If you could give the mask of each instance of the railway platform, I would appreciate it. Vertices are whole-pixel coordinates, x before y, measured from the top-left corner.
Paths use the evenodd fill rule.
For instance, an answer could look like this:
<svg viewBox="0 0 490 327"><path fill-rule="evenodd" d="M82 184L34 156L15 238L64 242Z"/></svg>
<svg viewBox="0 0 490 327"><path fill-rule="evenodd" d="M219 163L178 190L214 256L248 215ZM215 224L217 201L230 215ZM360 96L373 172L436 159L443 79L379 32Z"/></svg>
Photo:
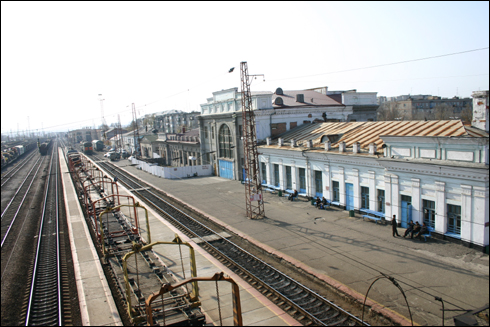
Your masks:
<svg viewBox="0 0 490 327"><path fill-rule="evenodd" d="M104 276L96 251L91 242L89 231L83 219L83 214L78 205L75 191L68 177L66 163L62 162L68 219L70 226L70 235L81 308L83 325L123 325L112 298L111 293ZM243 324L249 326L297 326L301 325L242 279L196 245L193 240L182 234L175 228L150 209L148 209L152 241L172 241L177 233L184 242L190 243L194 248L196 257L197 275L209 277L218 272L223 272L232 278L239 286ZM219 290L214 282L210 283L199 282L199 291L202 310L206 317L206 322L208 326L216 325L233 326L233 313L231 289L228 285L220 283ZM187 262L190 254L185 250L158 248L157 251L177 279L183 279L191 275L190 268L181 267L181 261ZM119 194L132 195L123 186L119 185ZM148 235L145 229L141 235L147 240Z"/></svg>
<svg viewBox="0 0 490 327"><path fill-rule="evenodd" d="M264 193L266 219L250 220L245 216L244 187L240 182L213 176L170 180L157 177L130 165L128 160L119 160L116 164L134 176L159 189L236 234L308 273L317 277L336 290L361 303L371 283L383 273L395 278L404 291L410 307L409 311L400 290L386 279L379 280L371 289L366 304L374 311L382 314L396 324L410 325L410 312L413 317L414 324L427 325L441 325L441 302L434 300L435 296L443 298L445 306L445 325L454 325L452 318L464 311L481 307L489 301L489 266L488 255L460 245L441 240L423 241L392 237L391 226L364 221L360 215L349 217L349 212L334 208L330 210L318 210L306 200L292 202L275 194Z"/></svg>

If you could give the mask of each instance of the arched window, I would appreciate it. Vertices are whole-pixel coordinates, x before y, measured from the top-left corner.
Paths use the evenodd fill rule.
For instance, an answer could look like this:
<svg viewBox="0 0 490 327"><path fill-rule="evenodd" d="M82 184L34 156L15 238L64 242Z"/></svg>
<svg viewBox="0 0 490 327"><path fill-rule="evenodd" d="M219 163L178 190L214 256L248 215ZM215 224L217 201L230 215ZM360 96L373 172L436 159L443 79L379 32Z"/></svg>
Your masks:
<svg viewBox="0 0 490 327"><path fill-rule="evenodd" d="M219 156L223 158L232 158L232 153L231 148L232 142L230 130L227 125L222 125L222 126L219 131Z"/></svg>

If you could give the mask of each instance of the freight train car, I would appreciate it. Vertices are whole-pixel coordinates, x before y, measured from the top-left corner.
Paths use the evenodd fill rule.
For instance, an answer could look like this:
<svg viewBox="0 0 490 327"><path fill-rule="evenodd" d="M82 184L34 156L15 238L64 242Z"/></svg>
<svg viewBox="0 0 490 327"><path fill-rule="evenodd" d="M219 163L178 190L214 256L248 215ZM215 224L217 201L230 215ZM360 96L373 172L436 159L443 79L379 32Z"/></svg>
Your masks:
<svg viewBox="0 0 490 327"><path fill-rule="evenodd" d="M86 154L91 154L93 153L93 149L92 142L86 141L88 142L81 142L81 151Z"/></svg>
<svg viewBox="0 0 490 327"><path fill-rule="evenodd" d="M39 145L39 151L41 155L46 155L48 152L50 146L52 142L52 140L48 140Z"/></svg>
<svg viewBox="0 0 490 327"><path fill-rule="evenodd" d="M103 151L105 146L104 145L103 141L97 140L93 140L92 142L92 146L94 151Z"/></svg>

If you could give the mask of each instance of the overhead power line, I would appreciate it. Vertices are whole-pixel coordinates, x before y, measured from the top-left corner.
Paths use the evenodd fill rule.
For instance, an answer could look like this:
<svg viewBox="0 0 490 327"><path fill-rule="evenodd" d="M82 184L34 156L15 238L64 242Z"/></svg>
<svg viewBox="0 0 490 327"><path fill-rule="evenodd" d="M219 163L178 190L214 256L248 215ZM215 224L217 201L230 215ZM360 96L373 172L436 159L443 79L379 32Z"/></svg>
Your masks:
<svg viewBox="0 0 490 327"><path fill-rule="evenodd" d="M275 81L295 79L303 78L308 77L319 76L331 74L361 70L374 68L387 66L419 61L437 58L461 54L489 49L489 47L484 47L486 48L482 48L453 53L434 56L416 59L402 61L398 62L382 64L371 66L349 69L324 73L309 75L300 76L287 78L269 80L271 81Z"/></svg>

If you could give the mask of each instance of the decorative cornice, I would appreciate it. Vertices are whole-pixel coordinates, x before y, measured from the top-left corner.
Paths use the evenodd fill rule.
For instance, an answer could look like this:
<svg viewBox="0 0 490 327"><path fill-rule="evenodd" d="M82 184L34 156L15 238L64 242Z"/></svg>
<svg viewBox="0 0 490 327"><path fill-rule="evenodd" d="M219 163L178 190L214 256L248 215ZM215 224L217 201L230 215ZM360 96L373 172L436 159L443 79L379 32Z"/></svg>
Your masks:
<svg viewBox="0 0 490 327"><path fill-rule="evenodd" d="M471 196L472 190L472 186L468 185L461 185L462 193L462 195L469 196Z"/></svg>
<svg viewBox="0 0 490 327"><path fill-rule="evenodd" d="M359 170L355 168L351 170L353 171L353 176L355 177L359 177Z"/></svg>
<svg viewBox="0 0 490 327"><path fill-rule="evenodd" d="M414 178L410 179L412 180L412 187L414 187L419 188L420 186L420 179Z"/></svg>
<svg viewBox="0 0 490 327"><path fill-rule="evenodd" d="M445 191L445 182L440 182L436 181L435 183L436 187L436 191L443 192Z"/></svg>

